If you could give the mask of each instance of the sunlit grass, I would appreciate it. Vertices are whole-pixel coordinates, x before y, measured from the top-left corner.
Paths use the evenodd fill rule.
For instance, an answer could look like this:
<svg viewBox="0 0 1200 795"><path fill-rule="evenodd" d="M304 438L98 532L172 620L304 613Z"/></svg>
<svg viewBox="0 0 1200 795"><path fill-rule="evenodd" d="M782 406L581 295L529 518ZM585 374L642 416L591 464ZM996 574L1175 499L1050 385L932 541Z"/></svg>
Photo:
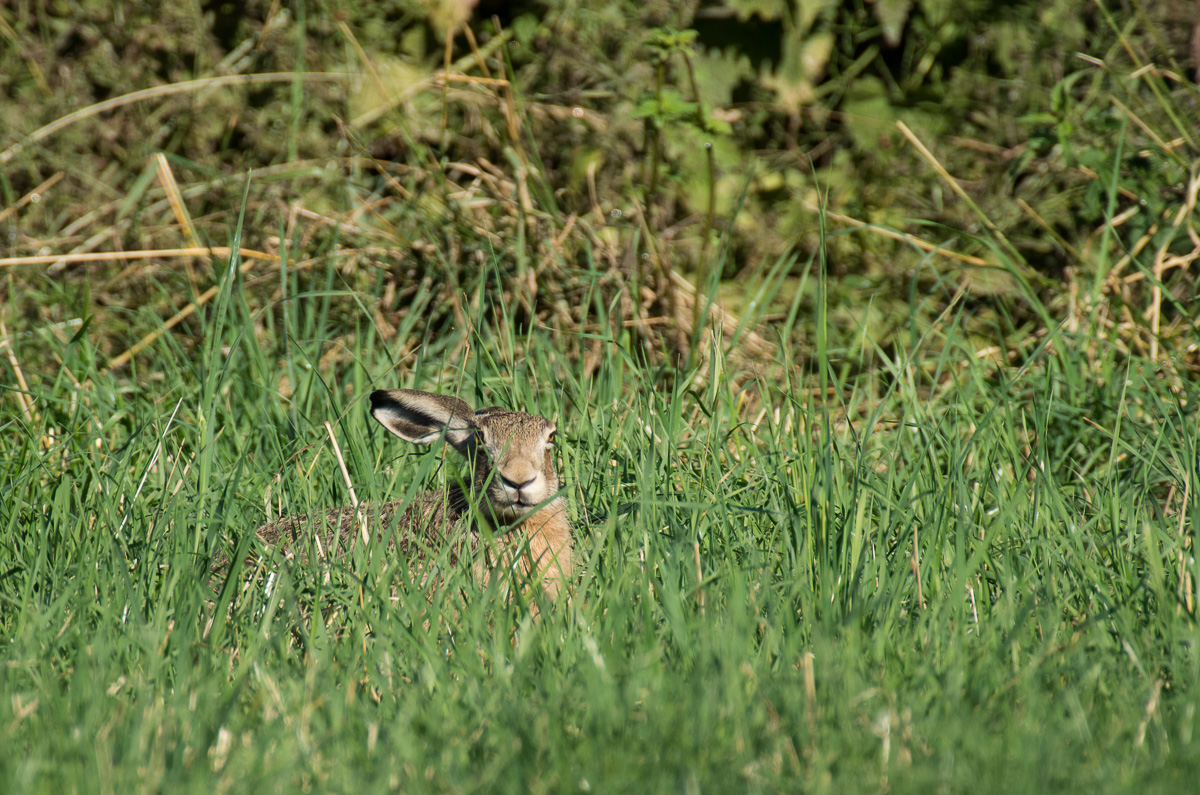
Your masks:
<svg viewBox="0 0 1200 795"><path fill-rule="evenodd" d="M1025 368L997 370L973 355L952 313L936 328L937 345L890 352L877 372L844 378L831 348L824 359L750 375L710 348L687 373L641 363L636 352L601 330L604 363L592 372L561 356L537 327L517 335L511 325L437 335L397 384L393 349L362 316L357 350L335 380L317 366L335 315L354 319L367 297L339 288L331 270L324 290L292 290L284 303L251 311L240 281L229 281L208 318L198 359L164 339L134 368L141 383L99 372L85 336L14 343L15 362L34 344L64 361L60 373L29 373L32 414L5 411L0 525L7 563L0 583L5 644L3 733L5 782L14 790L387 788L449 790L899 789L1123 788L1194 769L1195 582L1190 543L1197 511L1195 393L1175 394L1134 361L1097 380L1077 340L1037 348ZM439 476L440 451L413 453L370 424L362 401L371 388L402 385L449 391L558 418L562 475L572 504L581 569L572 594L534 621L496 587L461 601L467 572L453 572L428 605L398 574L399 562L359 549L330 568L282 567L250 535L271 511L305 511L348 501L323 423L332 422L358 495L370 501L408 492ZM209 570L214 555L264 552L224 581ZM263 348L252 323L290 332ZM816 367L827 367L827 390L814 389Z"/></svg>

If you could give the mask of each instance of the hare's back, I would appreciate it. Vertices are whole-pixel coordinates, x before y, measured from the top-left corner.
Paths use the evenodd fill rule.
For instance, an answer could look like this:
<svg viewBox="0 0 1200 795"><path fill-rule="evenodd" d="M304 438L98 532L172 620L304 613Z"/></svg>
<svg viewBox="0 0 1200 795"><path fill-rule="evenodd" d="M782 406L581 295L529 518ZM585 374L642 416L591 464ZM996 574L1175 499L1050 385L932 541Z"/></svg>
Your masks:
<svg viewBox="0 0 1200 795"><path fill-rule="evenodd" d="M368 536L372 543L382 544L404 556L415 554L423 556L425 550L441 548L463 534L459 525L459 511L438 492L429 492L408 501L400 500L362 506L358 509L348 506L329 509L321 513L288 516L262 526L255 532L263 542L290 557L303 552L314 537L318 539L324 554L329 555L334 550L333 539L338 538L337 550L341 552L362 541L363 519L367 522Z"/></svg>

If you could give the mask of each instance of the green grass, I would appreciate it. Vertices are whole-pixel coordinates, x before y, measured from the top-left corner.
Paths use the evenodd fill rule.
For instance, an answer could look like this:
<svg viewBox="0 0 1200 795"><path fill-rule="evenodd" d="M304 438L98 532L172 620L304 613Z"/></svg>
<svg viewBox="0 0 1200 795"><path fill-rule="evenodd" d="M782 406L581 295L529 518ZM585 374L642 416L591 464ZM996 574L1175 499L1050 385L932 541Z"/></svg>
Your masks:
<svg viewBox="0 0 1200 795"><path fill-rule="evenodd" d="M363 315L350 365L334 380L314 365L333 338L329 317L354 318L365 296L340 288L330 265L324 291L302 292L267 310L289 338L263 344L241 280L228 281L207 319L198 356L162 340L127 378L103 374L86 339L46 336L12 345L17 362L29 350L62 358L62 370L29 384L36 417L13 412L15 387L6 385L0 515L4 703L0 704L0 777L4 791L260 790L603 791L980 791L1185 789L1196 775L1196 565L1190 554L1200 506L1194 384L1175 394L1147 364L1108 353L1089 361L1077 339L1043 340L1020 369L993 369L971 354L955 314L871 373L844 380L833 365L843 351L801 364L782 352L771 376L749 377L717 351L686 373L644 363L622 340L600 333L606 363L589 376L536 329L520 335L499 324L481 336L431 339L398 385L394 355ZM211 559L246 543L264 516L264 495L288 512L348 501L323 423L333 423L359 497L375 500L425 484L441 458L402 448L366 417L363 397L374 387L399 385L438 389L556 416L581 568L572 599L552 605L536 623L493 589L459 604L466 571L453 572L426 612L382 556L357 551L329 569L281 568L268 596L265 563L213 582ZM832 400L807 387L824 365ZM273 386L286 373L294 392L282 400Z"/></svg>

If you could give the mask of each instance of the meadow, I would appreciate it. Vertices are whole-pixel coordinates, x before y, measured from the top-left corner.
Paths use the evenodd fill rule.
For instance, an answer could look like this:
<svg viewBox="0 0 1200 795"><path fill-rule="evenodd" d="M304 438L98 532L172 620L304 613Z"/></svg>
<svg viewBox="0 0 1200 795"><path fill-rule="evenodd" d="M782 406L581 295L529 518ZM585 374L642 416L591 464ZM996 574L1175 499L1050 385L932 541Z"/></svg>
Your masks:
<svg viewBox="0 0 1200 795"><path fill-rule="evenodd" d="M0 792L1192 792L1200 774L1196 535L1200 528L1200 364L1197 291L1200 95L1173 4L880 3L656 3L432 4L207 4L171 11L81 1L71 12L14 5L0 14L0 343ZM372 389L416 387L552 417L578 564L568 597L533 605L517 573L478 587L466 561L438 560L442 576L429 596L379 544L359 544L325 565L288 562L256 539L254 528L279 515L409 496L457 476L443 446L406 447L366 415Z"/></svg>

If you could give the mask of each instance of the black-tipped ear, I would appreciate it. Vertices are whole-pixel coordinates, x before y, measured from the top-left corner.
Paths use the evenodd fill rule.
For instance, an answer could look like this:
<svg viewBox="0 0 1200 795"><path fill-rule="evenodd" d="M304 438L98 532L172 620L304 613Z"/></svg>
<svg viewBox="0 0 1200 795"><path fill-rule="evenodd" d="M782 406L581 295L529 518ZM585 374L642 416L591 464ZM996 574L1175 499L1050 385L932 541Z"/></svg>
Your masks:
<svg viewBox="0 0 1200 795"><path fill-rule="evenodd" d="M458 450L465 445L475 428L474 413L468 404L454 397L408 389L377 390L370 395L372 417L396 436L415 444L428 444L434 442L445 432L447 440Z"/></svg>

